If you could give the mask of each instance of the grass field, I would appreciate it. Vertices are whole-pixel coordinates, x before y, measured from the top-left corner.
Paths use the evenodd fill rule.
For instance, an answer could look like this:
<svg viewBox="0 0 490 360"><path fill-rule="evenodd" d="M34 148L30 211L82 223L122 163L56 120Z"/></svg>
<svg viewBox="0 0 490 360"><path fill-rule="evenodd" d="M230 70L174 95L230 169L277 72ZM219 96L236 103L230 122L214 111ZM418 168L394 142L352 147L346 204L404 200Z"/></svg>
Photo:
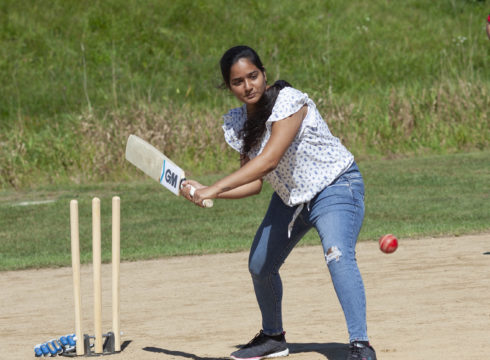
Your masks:
<svg viewBox="0 0 490 360"><path fill-rule="evenodd" d="M122 197L123 225L122 258L127 261L163 256L242 250L247 248L272 192L267 186L261 195L241 201L217 201L215 208L204 212L158 188L124 160L124 146L129 133L136 133L164 151L192 176L210 182L235 167L239 157L222 141L221 115L239 104L225 91L217 88L221 82L218 66L220 55L231 46L244 43L256 48L265 64L269 80L284 79L311 95L334 134L354 153L365 176L367 213L361 239L373 240L390 231L401 237L468 233L488 230L489 198L490 92L490 45L484 30L489 0L393 1L381 0L340 2L331 0L293 1L170 0L81 2L72 0L5 0L0 3L0 209L0 270L69 265L68 200L80 199L83 262L90 260L90 200L94 195L102 198L104 234L109 232L110 197L117 194ZM104 260L109 258L109 243L104 244ZM316 241L312 233L304 241L305 245ZM39 200L49 202L27 205L22 203Z"/></svg>
<svg viewBox="0 0 490 360"><path fill-rule="evenodd" d="M170 0L81 2L70 0L3 0L0 7L0 187L20 189L50 184L80 184L134 179L135 174L125 163L122 154L124 142L129 133L136 133L163 149L182 165L204 175L228 170L236 160L224 146L220 128L220 115L236 104L232 97L215 87L221 83L217 61L224 50L233 45L245 43L257 48L266 66L269 80L285 79L314 99L334 132L357 154L370 157L392 154L450 153L488 148L490 136L488 110L490 106L490 46L484 30L489 1L465 0L447 0L435 1L409 0L401 2L382 0L340 2L329 0L293 1Z"/></svg>
<svg viewBox="0 0 490 360"><path fill-rule="evenodd" d="M142 176L139 182L108 183L64 187L50 186L24 191L3 190L0 196L0 270L18 269L53 266L69 266L70 259L69 201L77 198L79 202L82 262L91 262L91 198L99 196L102 202L103 260L110 261L110 226L111 196L121 196L122 218L121 258L128 261L178 255L237 251L247 249L266 209L271 193L267 185L260 195L237 201L217 200L213 209L201 209L173 195L154 182L144 180ZM380 235L394 232L400 239L427 236L454 235L489 231L490 193L490 151L472 153L386 160L366 160L358 162L366 182L366 217L360 240L377 240ZM312 230L301 244L317 244L318 238ZM53 201L34 205L21 205L29 201ZM200 178L204 181L212 181L216 176Z"/></svg>

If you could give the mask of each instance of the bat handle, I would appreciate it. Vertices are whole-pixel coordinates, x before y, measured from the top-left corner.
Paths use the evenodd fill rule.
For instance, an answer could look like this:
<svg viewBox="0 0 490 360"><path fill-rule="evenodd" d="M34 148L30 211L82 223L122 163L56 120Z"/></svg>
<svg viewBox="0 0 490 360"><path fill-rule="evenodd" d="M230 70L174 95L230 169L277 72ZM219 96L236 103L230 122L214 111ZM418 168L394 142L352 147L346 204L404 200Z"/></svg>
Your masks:
<svg viewBox="0 0 490 360"><path fill-rule="evenodd" d="M209 208L213 207L213 200L211 199L206 199L202 201L202 204L205 206L203 207ZM189 193L191 196L195 196L194 195L196 188L191 185L190 184L190 189Z"/></svg>

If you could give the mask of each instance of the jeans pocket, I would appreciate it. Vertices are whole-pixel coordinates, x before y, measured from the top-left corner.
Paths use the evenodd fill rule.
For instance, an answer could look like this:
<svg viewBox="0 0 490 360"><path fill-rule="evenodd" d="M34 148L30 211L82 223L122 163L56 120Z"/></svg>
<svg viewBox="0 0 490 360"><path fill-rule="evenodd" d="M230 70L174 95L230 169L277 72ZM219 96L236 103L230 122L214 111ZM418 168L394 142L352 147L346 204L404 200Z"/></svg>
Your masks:
<svg viewBox="0 0 490 360"><path fill-rule="evenodd" d="M357 178L352 178L348 179L349 187L351 191L353 197L355 201L364 201L365 193L364 183L362 177L355 177Z"/></svg>

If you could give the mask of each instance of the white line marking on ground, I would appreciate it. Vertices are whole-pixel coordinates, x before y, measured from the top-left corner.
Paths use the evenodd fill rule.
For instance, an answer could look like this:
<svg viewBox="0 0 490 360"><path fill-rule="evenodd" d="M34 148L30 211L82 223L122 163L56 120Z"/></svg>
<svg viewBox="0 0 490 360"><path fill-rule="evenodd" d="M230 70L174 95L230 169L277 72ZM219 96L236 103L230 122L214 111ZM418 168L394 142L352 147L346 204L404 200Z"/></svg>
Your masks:
<svg viewBox="0 0 490 360"><path fill-rule="evenodd" d="M56 201L53 199L49 200L45 200L31 201L25 201L17 203L14 203L13 206L26 206L44 204L53 203Z"/></svg>

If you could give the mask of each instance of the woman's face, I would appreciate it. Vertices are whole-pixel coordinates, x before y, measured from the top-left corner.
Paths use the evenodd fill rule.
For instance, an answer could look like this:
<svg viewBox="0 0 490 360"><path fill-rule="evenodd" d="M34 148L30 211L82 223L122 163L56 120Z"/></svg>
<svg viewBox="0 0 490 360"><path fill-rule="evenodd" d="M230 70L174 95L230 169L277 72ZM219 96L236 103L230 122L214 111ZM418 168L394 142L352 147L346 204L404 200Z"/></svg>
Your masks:
<svg viewBox="0 0 490 360"><path fill-rule="evenodd" d="M266 78L264 73L246 58L241 58L230 68L230 89L237 99L246 104L248 108L252 108L257 103L264 93L266 89Z"/></svg>

